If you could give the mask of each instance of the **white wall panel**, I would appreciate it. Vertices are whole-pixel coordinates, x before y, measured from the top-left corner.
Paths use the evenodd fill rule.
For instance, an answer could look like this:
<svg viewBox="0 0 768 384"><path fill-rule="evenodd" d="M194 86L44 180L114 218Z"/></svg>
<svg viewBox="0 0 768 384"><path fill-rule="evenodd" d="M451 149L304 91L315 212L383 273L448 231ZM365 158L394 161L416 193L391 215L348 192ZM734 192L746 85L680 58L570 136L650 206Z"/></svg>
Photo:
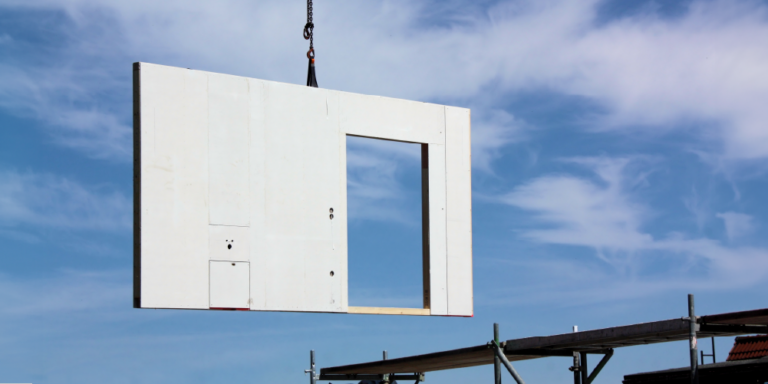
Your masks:
<svg viewBox="0 0 768 384"><path fill-rule="evenodd" d="M209 196L210 224L223 225L248 226L250 217L248 200L249 180L249 85L246 78L216 74L208 74L209 144Z"/></svg>
<svg viewBox="0 0 768 384"><path fill-rule="evenodd" d="M348 312L346 135L352 135L429 144L430 310L369 310L373 313L409 313L468 316L472 314L469 110L417 102L354 94L162 66L140 63L138 112L140 138L136 156L140 156L139 187L140 229L137 233L141 308L248 308L256 310ZM229 283L225 276L237 272ZM230 282L241 288L226 288Z"/></svg>
<svg viewBox="0 0 768 384"><path fill-rule="evenodd" d="M470 119L469 110L461 108L446 107L446 153L451 154L446 157L446 189L447 204L446 208L447 260L447 275L448 315L459 316L471 316L473 312L472 236L471 181L471 152Z"/></svg>
<svg viewBox="0 0 768 384"><path fill-rule="evenodd" d="M441 144L429 144L428 148L429 168L429 205L430 257L430 310L433 315L447 315L446 234L446 198L445 187L446 183L445 174L445 146Z"/></svg>

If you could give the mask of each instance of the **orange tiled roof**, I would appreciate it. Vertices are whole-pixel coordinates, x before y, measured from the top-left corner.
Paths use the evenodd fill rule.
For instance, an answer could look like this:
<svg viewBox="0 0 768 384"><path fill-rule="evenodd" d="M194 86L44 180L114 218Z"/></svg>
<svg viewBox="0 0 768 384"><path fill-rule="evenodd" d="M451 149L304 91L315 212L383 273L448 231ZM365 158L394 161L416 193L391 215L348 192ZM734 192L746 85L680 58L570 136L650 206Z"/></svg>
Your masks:
<svg viewBox="0 0 768 384"><path fill-rule="evenodd" d="M762 335L758 336L753 336L737 337L733 347L729 353L727 361L733 361L759 358L768 356L768 335Z"/></svg>

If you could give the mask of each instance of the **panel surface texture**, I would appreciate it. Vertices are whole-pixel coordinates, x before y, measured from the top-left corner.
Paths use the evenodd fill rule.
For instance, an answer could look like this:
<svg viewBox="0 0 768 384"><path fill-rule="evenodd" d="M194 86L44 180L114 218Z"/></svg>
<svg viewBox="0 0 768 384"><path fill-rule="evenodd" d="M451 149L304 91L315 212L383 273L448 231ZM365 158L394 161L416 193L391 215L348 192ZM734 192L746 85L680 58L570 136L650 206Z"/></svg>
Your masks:
<svg viewBox="0 0 768 384"><path fill-rule="evenodd" d="M432 315L447 315L446 232L446 193L445 189L446 183L445 174L446 158L445 145L439 144L430 144L428 149L429 163L429 215L430 275L430 309Z"/></svg>
<svg viewBox="0 0 768 384"><path fill-rule="evenodd" d="M445 140L444 130L445 126L444 115L444 107L440 105L374 96L370 96L339 92L341 107L341 131L351 135L418 143L435 143L444 144Z"/></svg>
<svg viewBox="0 0 768 384"><path fill-rule="evenodd" d="M447 280L448 315L457 316L471 316L473 312L472 236L471 183L471 153L470 120L469 110L451 107L446 107L446 153L451 155L446 157L446 192Z"/></svg>
<svg viewBox="0 0 768 384"><path fill-rule="evenodd" d="M210 224L220 225L249 226L249 206L248 201L249 179L249 87L247 79L228 75L208 74L209 142L209 202Z"/></svg>
<svg viewBox="0 0 768 384"><path fill-rule="evenodd" d="M249 309L249 279L249 274L250 270L249 263L245 262L215 261L210 261L210 308L217 309Z"/></svg>
<svg viewBox="0 0 768 384"><path fill-rule="evenodd" d="M250 148L249 165L250 175L249 200L250 224L249 229L250 241L249 245L250 253L251 281L250 285L251 295L251 310L264 310L266 306L266 281L271 272L266 268L267 260L265 242L268 226L266 220L266 200L265 177L266 172L265 157L266 148L265 137L267 129L265 105L267 86L267 82L255 79L248 79L249 87L249 112Z"/></svg>
<svg viewBox="0 0 768 384"><path fill-rule="evenodd" d="M204 283L207 279L208 241L207 218L208 182L207 78L204 73L141 63L141 154L141 249L141 306L152 308L206 308L208 304L208 290Z"/></svg>
<svg viewBox="0 0 768 384"><path fill-rule="evenodd" d="M195 309L228 308L257 310L472 316L471 174L469 110L426 103L363 95L137 62L135 126L136 186L136 301L141 308L174 308ZM428 146L429 251L429 308L352 308L348 307L346 135L359 136L424 144Z"/></svg>
<svg viewBox="0 0 768 384"><path fill-rule="evenodd" d="M346 220L341 204L339 157L338 108L336 92L279 83L267 83L265 93L265 180L265 205L266 235L263 249L265 269L269 271L265 284L265 309L289 311L342 311L341 281L347 277L340 273L346 261L346 244L334 243L333 225ZM330 219L330 208L334 208L334 220Z"/></svg>

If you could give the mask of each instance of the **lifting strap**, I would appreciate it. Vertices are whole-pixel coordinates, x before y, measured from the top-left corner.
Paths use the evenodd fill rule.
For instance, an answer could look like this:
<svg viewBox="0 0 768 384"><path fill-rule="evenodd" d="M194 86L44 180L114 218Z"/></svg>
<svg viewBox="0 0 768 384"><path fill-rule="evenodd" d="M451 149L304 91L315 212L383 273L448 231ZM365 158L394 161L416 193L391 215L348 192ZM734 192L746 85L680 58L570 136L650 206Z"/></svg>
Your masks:
<svg viewBox="0 0 768 384"><path fill-rule="evenodd" d="M313 20L313 5L312 0L307 0L307 22L304 28L303 35L305 39L310 41L309 49L307 52L307 57L309 61L308 67L307 84L305 85L312 87L318 88L315 71L315 54L313 46L313 31L314 27Z"/></svg>

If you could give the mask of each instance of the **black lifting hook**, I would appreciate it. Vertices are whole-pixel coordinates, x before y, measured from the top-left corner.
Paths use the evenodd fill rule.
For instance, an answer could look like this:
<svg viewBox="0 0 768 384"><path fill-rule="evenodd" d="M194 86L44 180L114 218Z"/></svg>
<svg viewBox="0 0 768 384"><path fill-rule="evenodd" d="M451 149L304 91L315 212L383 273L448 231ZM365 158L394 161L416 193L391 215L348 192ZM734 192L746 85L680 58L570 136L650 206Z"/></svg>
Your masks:
<svg viewBox="0 0 768 384"><path fill-rule="evenodd" d="M310 42L309 50L307 52L307 57L309 61L307 79L307 86L318 88L315 70L315 62L314 64L315 52L313 46L313 31L314 27L313 18L313 7L312 0L307 0L307 22L305 25L303 32L303 37Z"/></svg>

